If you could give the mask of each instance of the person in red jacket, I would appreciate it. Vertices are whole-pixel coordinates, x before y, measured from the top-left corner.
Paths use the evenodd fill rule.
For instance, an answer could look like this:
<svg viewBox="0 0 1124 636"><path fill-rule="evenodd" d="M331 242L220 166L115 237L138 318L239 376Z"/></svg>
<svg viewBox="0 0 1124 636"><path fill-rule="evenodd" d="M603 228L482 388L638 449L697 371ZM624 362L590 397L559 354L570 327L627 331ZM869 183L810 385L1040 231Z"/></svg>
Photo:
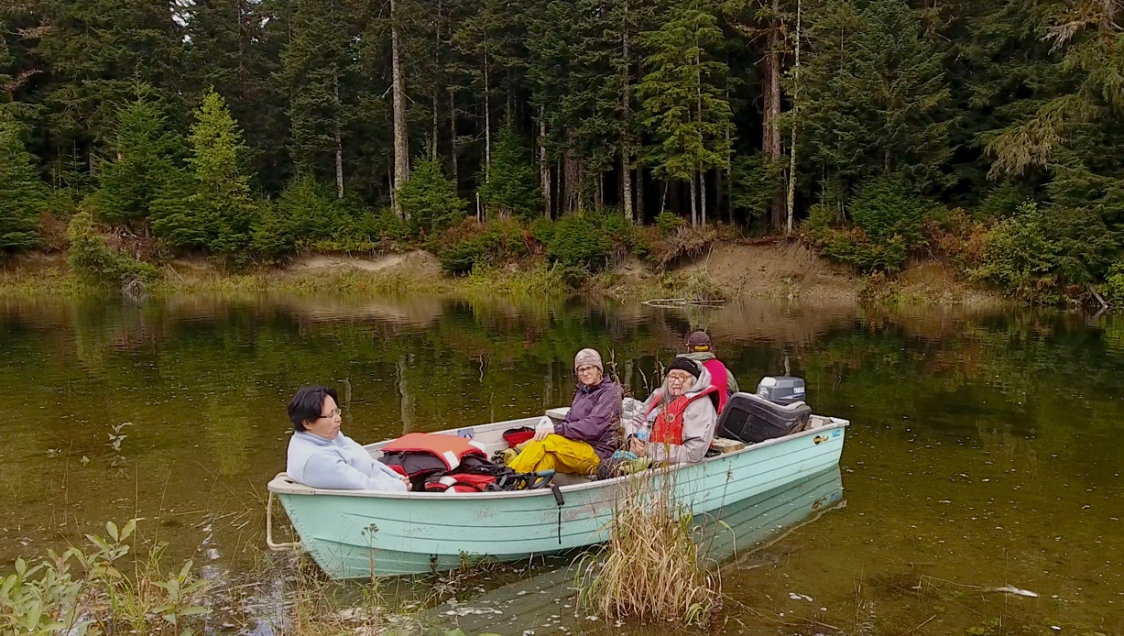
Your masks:
<svg viewBox="0 0 1124 636"><path fill-rule="evenodd" d="M719 389L719 399L718 412L721 413L727 403L729 396L740 390L737 382L734 376L723 363L716 358L710 336L706 332L697 331L690 334L686 342L687 353L678 355L699 363L709 372L712 384Z"/></svg>
<svg viewBox="0 0 1124 636"><path fill-rule="evenodd" d="M694 463L703 460L714 436L717 417L716 408L721 391L713 385L708 371L697 362L679 356L669 365L663 385L654 392L626 425L627 449L636 456L649 458L653 461L671 463Z"/></svg>

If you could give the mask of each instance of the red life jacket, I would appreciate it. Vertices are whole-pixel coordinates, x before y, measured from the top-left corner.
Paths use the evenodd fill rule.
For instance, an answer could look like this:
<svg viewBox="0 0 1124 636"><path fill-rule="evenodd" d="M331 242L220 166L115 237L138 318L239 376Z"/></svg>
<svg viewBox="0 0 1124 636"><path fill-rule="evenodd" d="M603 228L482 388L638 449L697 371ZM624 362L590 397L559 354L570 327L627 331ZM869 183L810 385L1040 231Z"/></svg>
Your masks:
<svg viewBox="0 0 1124 636"><path fill-rule="evenodd" d="M474 455L486 459L487 455L483 446L479 443L470 441L459 436L418 432L405 435L383 446L381 450L385 454L396 453L419 452L431 454L442 460L449 471L456 469L466 457Z"/></svg>
<svg viewBox="0 0 1124 636"><path fill-rule="evenodd" d="M728 370L723 363L716 359L712 359L704 362L702 366L707 369L711 376L711 384L718 389L718 402L716 410L719 414L722 412L728 400L729 396Z"/></svg>
<svg viewBox="0 0 1124 636"><path fill-rule="evenodd" d="M383 456L378 460L411 480L413 491L446 492L479 492L492 489L509 490L517 488L521 482L513 478L520 477L509 468L497 466L490 462L482 445L454 435L426 433L411 433L382 446Z"/></svg>
<svg viewBox="0 0 1124 636"><path fill-rule="evenodd" d="M682 445L683 439L683 414L687 407L695 401L705 397L711 399L717 410L717 404L722 392L717 389L713 384L700 392L689 395L681 395L670 402L664 411L659 414L654 423L649 441L654 443L676 445ZM645 415L647 416L659 406L661 400L657 399Z"/></svg>

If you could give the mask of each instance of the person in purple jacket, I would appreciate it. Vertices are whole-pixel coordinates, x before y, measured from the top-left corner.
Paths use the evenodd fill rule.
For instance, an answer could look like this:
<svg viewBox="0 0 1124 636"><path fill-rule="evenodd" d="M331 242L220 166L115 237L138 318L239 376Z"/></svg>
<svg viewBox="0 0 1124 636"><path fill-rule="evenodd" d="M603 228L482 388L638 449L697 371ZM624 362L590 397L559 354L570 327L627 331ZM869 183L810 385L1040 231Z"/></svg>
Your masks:
<svg viewBox="0 0 1124 636"><path fill-rule="evenodd" d="M575 358L574 367L578 378L577 391L569 411L563 421L557 424L547 417L541 418L533 439L508 465L517 473L527 473L550 469L558 472L591 475L595 474L602 461L608 459L617 450L621 417L622 391L620 385L605 376L602 360L597 350L587 348L579 351Z"/></svg>

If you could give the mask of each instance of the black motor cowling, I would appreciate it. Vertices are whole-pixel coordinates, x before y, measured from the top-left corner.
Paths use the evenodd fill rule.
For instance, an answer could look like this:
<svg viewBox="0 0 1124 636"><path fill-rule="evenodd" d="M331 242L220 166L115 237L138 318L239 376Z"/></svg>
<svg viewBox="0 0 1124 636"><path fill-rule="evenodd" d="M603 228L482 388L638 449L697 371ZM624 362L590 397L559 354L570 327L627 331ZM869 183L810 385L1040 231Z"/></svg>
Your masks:
<svg viewBox="0 0 1124 636"><path fill-rule="evenodd" d="M744 393L735 393L729 400L718 421L717 432L718 437L737 440L749 444L758 443L804 430L810 422L811 408L801 401L792 401L787 404L779 404L754 394Z"/></svg>

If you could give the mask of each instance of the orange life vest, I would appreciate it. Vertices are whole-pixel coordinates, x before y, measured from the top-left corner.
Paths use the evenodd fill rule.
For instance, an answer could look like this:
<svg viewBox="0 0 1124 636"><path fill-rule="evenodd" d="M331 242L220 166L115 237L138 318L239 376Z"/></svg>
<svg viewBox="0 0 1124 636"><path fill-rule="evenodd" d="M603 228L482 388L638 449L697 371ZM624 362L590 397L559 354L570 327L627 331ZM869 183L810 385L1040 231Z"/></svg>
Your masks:
<svg viewBox="0 0 1124 636"><path fill-rule="evenodd" d="M443 461L449 471L456 469L466 457L473 456L488 458L483 445L454 435L424 433L418 432L405 435L383 446L381 450L386 454L399 452L422 452L429 453Z"/></svg>
<svg viewBox="0 0 1124 636"><path fill-rule="evenodd" d="M712 385L699 392L691 395L681 395L671 401L663 412L659 413L652 427L650 442L662 444L677 445L682 445L683 439L683 415L687 407L695 401L705 397L711 399L717 409L717 403L720 396L717 387ZM650 415L652 411L659 407L661 399L657 399L649 409L645 416Z"/></svg>

